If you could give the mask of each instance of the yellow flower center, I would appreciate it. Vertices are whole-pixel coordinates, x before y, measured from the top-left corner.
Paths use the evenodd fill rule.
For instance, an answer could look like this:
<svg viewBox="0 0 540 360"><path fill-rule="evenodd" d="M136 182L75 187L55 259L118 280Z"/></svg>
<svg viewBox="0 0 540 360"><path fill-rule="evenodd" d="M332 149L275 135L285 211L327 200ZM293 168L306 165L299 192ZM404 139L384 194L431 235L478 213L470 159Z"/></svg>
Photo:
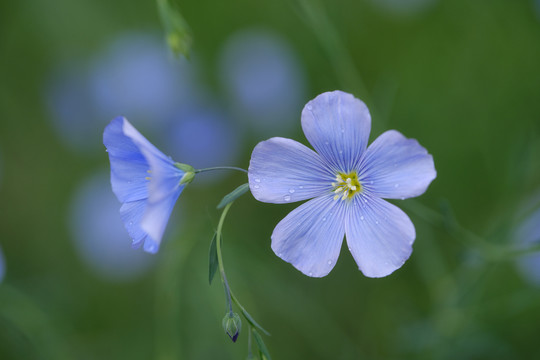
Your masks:
<svg viewBox="0 0 540 360"><path fill-rule="evenodd" d="M333 191L336 195L334 196L334 200L341 198L341 200L351 199L358 193L362 192L362 187L358 179L356 171L353 171L347 174L343 173L338 173L336 177L336 182L332 182Z"/></svg>

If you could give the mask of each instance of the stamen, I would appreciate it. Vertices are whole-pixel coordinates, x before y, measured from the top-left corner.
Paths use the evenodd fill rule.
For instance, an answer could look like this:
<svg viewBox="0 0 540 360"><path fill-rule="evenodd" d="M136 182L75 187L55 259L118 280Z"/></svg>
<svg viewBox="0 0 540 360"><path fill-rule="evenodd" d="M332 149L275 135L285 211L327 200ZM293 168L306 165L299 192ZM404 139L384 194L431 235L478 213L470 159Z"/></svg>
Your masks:
<svg viewBox="0 0 540 360"><path fill-rule="evenodd" d="M332 190L335 195L333 200L338 200L340 197L342 201L343 200L351 199L358 193L362 191L362 187L358 179L356 171L353 171L347 174L343 173L336 174L336 181L331 183L333 190Z"/></svg>

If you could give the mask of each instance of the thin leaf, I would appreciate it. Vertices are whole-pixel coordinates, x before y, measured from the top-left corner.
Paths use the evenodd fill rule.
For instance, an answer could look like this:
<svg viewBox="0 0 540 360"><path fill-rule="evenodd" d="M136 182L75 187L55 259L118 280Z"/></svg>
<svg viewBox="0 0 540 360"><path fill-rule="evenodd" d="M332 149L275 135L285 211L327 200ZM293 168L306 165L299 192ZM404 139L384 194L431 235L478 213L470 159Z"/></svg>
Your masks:
<svg viewBox="0 0 540 360"><path fill-rule="evenodd" d="M234 201L241 196L246 193L249 189L249 185L250 184L246 183L241 185L234 190L230 193L225 196L218 205L216 209L220 209L224 207L228 204Z"/></svg>
<svg viewBox="0 0 540 360"><path fill-rule="evenodd" d="M253 317L243 308L241 309L242 313L248 322L253 326L258 329L265 334L265 335L270 336L270 333L267 331L253 319Z"/></svg>
<svg viewBox="0 0 540 360"><path fill-rule="evenodd" d="M269 360L271 360L271 357L266 346L259 333L254 329L252 329L252 332L255 340L260 351L264 357L265 358Z"/></svg>
<svg viewBox="0 0 540 360"><path fill-rule="evenodd" d="M210 245L209 254L209 284L211 284L218 267L218 261L216 243L217 234L215 233L213 237Z"/></svg>

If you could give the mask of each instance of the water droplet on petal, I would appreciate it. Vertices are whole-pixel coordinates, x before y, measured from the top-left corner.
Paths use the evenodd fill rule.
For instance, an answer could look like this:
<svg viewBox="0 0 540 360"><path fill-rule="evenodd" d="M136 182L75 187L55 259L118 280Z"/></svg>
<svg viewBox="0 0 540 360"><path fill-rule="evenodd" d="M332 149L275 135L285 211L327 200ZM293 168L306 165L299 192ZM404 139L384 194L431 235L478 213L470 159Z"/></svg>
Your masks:
<svg viewBox="0 0 540 360"><path fill-rule="evenodd" d="M311 272L309 272L309 276L313 276L313 273Z"/></svg>
<svg viewBox="0 0 540 360"><path fill-rule="evenodd" d="M343 151L341 150L339 150L339 154L343 154Z"/></svg>
<svg viewBox="0 0 540 360"><path fill-rule="evenodd" d="M313 105L309 104L305 107L309 110L312 110L312 106Z"/></svg>
<svg viewBox="0 0 540 360"><path fill-rule="evenodd" d="M396 188L400 187L398 186L400 185L396 183L394 186Z"/></svg>
<svg viewBox="0 0 540 360"><path fill-rule="evenodd" d="M327 141L325 141L325 145L329 145L329 142Z"/></svg>
<svg viewBox="0 0 540 360"><path fill-rule="evenodd" d="M262 181L258 178L257 177L254 181L258 183L259 183Z"/></svg>
<svg viewBox="0 0 540 360"><path fill-rule="evenodd" d="M401 197L401 200L405 200L405 197Z"/></svg>
<svg viewBox="0 0 540 360"><path fill-rule="evenodd" d="M303 189L305 187L303 186L299 186L300 189Z"/></svg>
<svg viewBox="0 0 540 360"><path fill-rule="evenodd" d="M259 185L255 185L254 187L255 189L259 189L261 187Z"/></svg>
<svg viewBox="0 0 540 360"><path fill-rule="evenodd" d="M326 221L326 218L324 217L323 216L322 221Z"/></svg>
<svg viewBox="0 0 540 360"><path fill-rule="evenodd" d="M377 220L374 222L377 224L379 224L379 221Z"/></svg>
<svg viewBox="0 0 540 360"><path fill-rule="evenodd" d="M328 260L327 264L328 262L328 265L330 265L332 264L332 260Z"/></svg>
<svg viewBox="0 0 540 360"><path fill-rule="evenodd" d="M291 200L291 196L287 195L285 196L284 197L284 201L288 201L287 202Z"/></svg>
<svg viewBox="0 0 540 360"><path fill-rule="evenodd" d="M364 221L362 220L364 220L364 216L360 216L360 220Z"/></svg>
<svg viewBox="0 0 540 360"><path fill-rule="evenodd" d="M133 221L130 221L129 224L131 227L133 225Z"/></svg>
<svg viewBox="0 0 540 360"><path fill-rule="evenodd" d="M294 189L289 189L289 193L293 194L295 191Z"/></svg>
<svg viewBox="0 0 540 360"><path fill-rule="evenodd" d="M343 127L341 130L342 133L345 133L345 129Z"/></svg>

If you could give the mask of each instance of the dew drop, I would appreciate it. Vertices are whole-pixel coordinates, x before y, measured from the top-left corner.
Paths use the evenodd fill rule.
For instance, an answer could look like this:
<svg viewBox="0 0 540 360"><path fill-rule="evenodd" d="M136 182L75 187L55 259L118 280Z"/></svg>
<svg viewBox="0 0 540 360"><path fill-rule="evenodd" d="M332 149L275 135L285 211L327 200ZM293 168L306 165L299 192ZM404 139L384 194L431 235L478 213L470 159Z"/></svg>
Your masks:
<svg viewBox="0 0 540 360"><path fill-rule="evenodd" d="M285 197L284 195L284 200L288 202L289 201L291 200L291 196L287 195Z"/></svg>
<svg viewBox="0 0 540 360"><path fill-rule="evenodd" d="M397 183L393 186L396 188L400 187L399 186L399 184Z"/></svg>
<svg viewBox="0 0 540 360"><path fill-rule="evenodd" d="M309 110L312 110L312 105L309 104L305 107Z"/></svg>
<svg viewBox="0 0 540 360"><path fill-rule="evenodd" d="M328 265L330 265L332 264L332 260L328 260L327 264L328 262Z"/></svg>
<svg viewBox="0 0 540 360"><path fill-rule="evenodd" d="M131 222L130 220L129 225L132 226L133 224L132 220Z"/></svg>
<svg viewBox="0 0 540 360"><path fill-rule="evenodd" d="M379 221L377 220L376 219L375 224L379 224Z"/></svg>
<svg viewBox="0 0 540 360"><path fill-rule="evenodd" d="M401 197L401 200L405 200L405 197Z"/></svg>
<svg viewBox="0 0 540 360"><path fill-rule="evenodd" d="M325 145L329 145L329 142L327 141L325 141Z"/></svg>
<svg viewBox="0 0 540 360"><path fill-rule="evenodd" d="M323 216L322 221L326 221L326 218L324 217Z"/></svg>
<svg viewBox="0 0 540 360"><path fill-rule="evenodd" d="M349 251L353 251L352 250L349 246L348 249Z"/></svg>
<svg viewBox="0 0 540 360"><path fill-rule="evenodd" d="M360 219L361 220L363 221L364 220L364 216L361 216Z"/></svg>
<svg viewBox="0 0 540 360"><path fill-rule="evenodd" d="M254 181L258 183L259 183L262 181L258 178L257 177Z"/></svg>
<svg viewBox="0 0 540 360"><path fill-rule="evenodd" d="M289 189L289 193L293 194L295 191L294 189Z"/></svg>
<svg viewBox="0 0 540 360"><path fill-rule="evenodd" d="M259 185L255 185L254 187L255 189L259 189L261 187Z"/></svg>
<svg viewBox="0 0 540 360"><path fill-rule="evenodd" d="M342 133L345 133L345 129L343 127L341 130Z"/></svg>
<svg viewBox="0 0 540 360"><path fill-rule="evenodd" d="M303 186L299 186L300 189L303 189L305 187Z"/></svg>
<svg viewBox="0 0 540 360"><path fill-rule="evenodd" d="M343 154L343 151L341 150L339 150L339 154Z"/></svg>
<svg viewBox="0 0 540 360"><path fill-rule="evenodd" d="M309 272L309 276L313 276L313 273L311 272Z"/></svg>

